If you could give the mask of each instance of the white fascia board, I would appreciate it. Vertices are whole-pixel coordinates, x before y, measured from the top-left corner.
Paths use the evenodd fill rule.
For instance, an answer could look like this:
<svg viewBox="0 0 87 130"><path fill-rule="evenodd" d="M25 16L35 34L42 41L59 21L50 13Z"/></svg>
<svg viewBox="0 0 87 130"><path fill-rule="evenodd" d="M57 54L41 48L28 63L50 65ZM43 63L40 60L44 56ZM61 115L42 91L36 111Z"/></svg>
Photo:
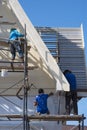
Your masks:
<svg viewBox="0 0 87 130"><path fill-rule="evenodd" d="M43 59L49 70L49 71L53 77L56 81L56 89L59 90L69 91L69 85L67 81L63 75L56 62L50 53L46 46L43 42L36 30L32 24L22 8L18 1L19 0L9 0L9 3L13 11L17 17L22 26L24 27L25 23L26 25L27 37L30 42L31 46L35 46L37 48L38 52L40 55L42 59Z"/></svg>

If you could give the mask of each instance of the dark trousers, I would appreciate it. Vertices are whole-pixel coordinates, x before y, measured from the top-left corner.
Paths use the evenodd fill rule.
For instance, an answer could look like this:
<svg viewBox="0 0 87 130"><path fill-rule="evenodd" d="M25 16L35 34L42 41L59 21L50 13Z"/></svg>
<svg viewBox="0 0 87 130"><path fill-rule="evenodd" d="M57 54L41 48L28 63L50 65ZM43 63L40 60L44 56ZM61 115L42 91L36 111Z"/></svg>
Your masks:
<svg viewBox="0 0 87 130"><path fill-rule="evenodd" d="M72 108L71 105L72 107L71 103L71 99L72 100L74 112L74 114L78 114L78 110L77 101L77 92L76 91L72 91L70 92L66 92L65 96L66 102L66 107L65 105L66 109L66 111L69 115Z"/></svg>
<svg viewBox="0 0 87 130"><path fill-rule="evenodd" d="M14 60L16 55L16 50L19 54L19 57L22 58L23 58L23 52L20 45L19 41L12 41L14 42L10 44L10 49L12 56L12 60Z"/></svg>

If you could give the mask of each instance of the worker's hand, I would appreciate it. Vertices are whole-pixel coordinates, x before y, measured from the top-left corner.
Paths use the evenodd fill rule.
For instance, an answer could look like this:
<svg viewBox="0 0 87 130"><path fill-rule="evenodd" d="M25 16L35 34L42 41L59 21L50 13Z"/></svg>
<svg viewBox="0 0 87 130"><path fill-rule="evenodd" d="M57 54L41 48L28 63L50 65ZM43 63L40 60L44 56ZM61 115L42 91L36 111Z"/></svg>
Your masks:
<svg viewBox="0 0 87 130"><path fill-rule="evenodd" d="M51 92L50 91L49 96L51 96L55 93Z"/></svg>
<svg viewBox="0 0 87 130"><path fill-rule="evenodd" d="M36 106L39 104L36 102L34 102L33 105Z"/></svg>

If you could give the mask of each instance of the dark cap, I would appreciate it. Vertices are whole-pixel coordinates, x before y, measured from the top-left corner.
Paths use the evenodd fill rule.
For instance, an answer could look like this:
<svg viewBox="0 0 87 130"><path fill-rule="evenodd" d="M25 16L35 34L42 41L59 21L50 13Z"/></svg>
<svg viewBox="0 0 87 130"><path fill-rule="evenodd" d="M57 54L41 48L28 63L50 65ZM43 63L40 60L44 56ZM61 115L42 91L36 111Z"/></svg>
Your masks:
<svg viewBox="0 0 87 130"><path fill-rule="evenodd" d="M11 28L10 32L13 32L11 31L16 30L16 28Z"/></svg>
<svg viewBox="0 0 87 130"><path fill-rule="evenodd" d="M38 91L39 95L41 93L44 93L44 91L41 87Z"/></svg>
<svg viewBox="0 0 87 130"><path fill-rule="evenodd" d="M70 73L71 73L71 71L67 69L67 70L64 71L63 74Z"/></svg>

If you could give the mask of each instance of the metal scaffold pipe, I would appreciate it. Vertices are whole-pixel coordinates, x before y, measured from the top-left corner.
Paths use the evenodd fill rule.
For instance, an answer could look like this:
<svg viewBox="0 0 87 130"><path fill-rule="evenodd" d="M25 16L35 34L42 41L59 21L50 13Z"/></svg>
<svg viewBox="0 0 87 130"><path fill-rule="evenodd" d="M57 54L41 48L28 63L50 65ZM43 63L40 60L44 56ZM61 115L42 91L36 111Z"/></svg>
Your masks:
<svg viewBox="0 0 87 130"><path fill-rule="evenodd" d="M27 98L28 94L27 90L28 84L28 68L27 70L28 64L27 51L27 46L26 33L26 24L25 27L25 38L24 51L24 92L23 105L23 130L29 130L28 126L29 128L29 126L28 122L29 124L28 119L27 104Z"/></svg>

